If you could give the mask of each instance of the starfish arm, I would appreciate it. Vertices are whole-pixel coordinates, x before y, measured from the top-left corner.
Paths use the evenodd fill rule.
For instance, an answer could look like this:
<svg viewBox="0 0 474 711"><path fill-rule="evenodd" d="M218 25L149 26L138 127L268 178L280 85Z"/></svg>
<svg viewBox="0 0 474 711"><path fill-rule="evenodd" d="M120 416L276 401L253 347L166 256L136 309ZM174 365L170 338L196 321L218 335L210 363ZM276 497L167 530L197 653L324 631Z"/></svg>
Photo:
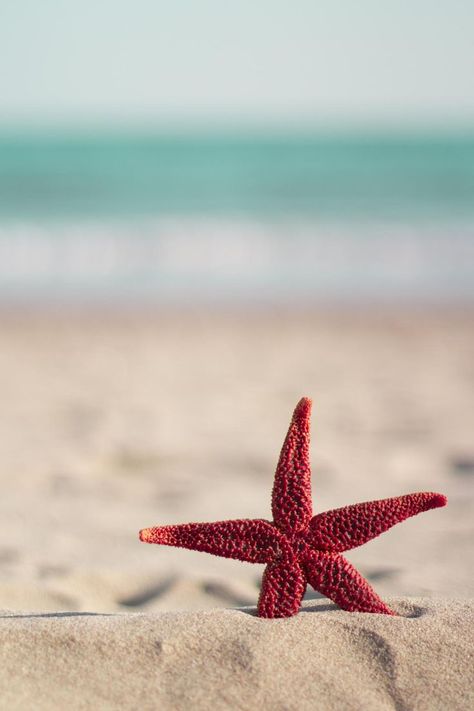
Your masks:
<svg viewBox="0 0 474 711"><path fill-rule="evenodd" d="M446 505L447 501L445 495L429 492L424 492L405 495L393 498L356 504L319 514L313 517L310 523L307 540L310 546L322 551L339 552L351 549L361 545L376 537L398 523L421 512Z"/></svg>
<svg viewBox="0 0 474 711"><path fill-rule="evenodd" d="M261 590L258 605L258 617L275 618L290 617L298 613L302 599L306 589L306 581L304 573L297 561L282 560L267 565L263 577Z"/></svg>
<svg viewBox="0 0 474 711"><path fill-rule="evenodd" d="M295 533L306 528L312 516L311 487L311 473L309 459L309 453L311 401L309 398L302 398L296 407L280 455L276 471L272 496L272 511L275 524L283 533Z"/></svg>
<svg viewBox="0 0 474 711"><path fill-rule="evenodd" d="M281 536L278 530L269 522L265 520L255 520L244 519L209 523L195 523L161 526L141 530L139 536L141 541L196 550L227 558L232 558L247 562L258 563L268 563L274 558Z"/></svg>
<svg viewBox="0 0 474 711"><path fill-rule="evenodd" d="M336 603L341 609L352 612L363 612L396 615L379 597L370 585L360 574L344 557L339 554L314 551L305 563L304 567L308 582L316 590Z"/></svg>

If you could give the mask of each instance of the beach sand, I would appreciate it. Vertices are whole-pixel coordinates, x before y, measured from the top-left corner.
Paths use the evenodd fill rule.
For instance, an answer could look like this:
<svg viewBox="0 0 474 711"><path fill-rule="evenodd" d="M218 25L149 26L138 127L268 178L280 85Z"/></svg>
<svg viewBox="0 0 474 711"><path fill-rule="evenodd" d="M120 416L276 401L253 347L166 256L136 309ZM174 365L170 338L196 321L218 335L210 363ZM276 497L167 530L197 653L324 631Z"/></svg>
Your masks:
<svg viewBox="0 0 474 711"><path fill-rule="evenodd" d="M383 711L414 709L421 711L465 711L474 705L474 667L472 656L474 604L466 601L398 598L390 601L401 617L343 612L322 600L307 604L298 617L285 620L258 620L253 608L199 612L151 613L98 615L85 613L41 614L14 613L0 617L0 690L3 708L16 709L158 709L166 711L221 709L303 711L307 709Z"/></svg>
<svg viewBox="0 0 474 711"><path fill-rule="evenodd" d="M474 577L471 551L474 529L474 315L471 311L399 308L379 310L264 311L203 314L196 312L87 313L5 312L0 315L0 607L11 615L1 619L2 658L1 682L7 708L65 708L102 708L197 708L460 709L468 686L466 649L473 620ZM338 612L324 600L307 600L319 613L304 612L296 620L266 623L230 608L256 605L262 568L189 551L140 544L137 530L151 525L232 518L269 518L273 472L294 405L303 394L313 398L312 447L314 512L357 502L424 490L443 492L450 505L412 518L347 556L385 599L398 595L402 609L419 609L419 617L395 619Z"/></svg>

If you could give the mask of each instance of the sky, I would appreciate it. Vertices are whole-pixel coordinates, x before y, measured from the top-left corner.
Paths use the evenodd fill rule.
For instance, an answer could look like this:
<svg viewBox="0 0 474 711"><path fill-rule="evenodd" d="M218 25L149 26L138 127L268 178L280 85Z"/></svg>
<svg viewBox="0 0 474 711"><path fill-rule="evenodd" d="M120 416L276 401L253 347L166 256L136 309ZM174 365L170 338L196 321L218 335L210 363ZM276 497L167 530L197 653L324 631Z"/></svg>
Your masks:
<svg viewBox="0 0 474 711"><path fill-rule="evenodd" d="M209 124L320 125L470 125L474 119L474 3L470 0L245 0L80 0L0 0L0 125L89 124L124 125L141 123L183 125Z"/></svg>

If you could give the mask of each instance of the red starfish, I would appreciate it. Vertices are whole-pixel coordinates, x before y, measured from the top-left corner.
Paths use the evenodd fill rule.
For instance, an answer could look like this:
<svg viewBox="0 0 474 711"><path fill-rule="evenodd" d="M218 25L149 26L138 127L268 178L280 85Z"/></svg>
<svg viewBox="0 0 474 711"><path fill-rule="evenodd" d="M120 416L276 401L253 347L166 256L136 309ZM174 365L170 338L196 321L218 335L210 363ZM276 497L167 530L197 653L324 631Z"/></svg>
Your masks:
<svg viewBox="0 0 474 711"><path fill-rule="evenodd" d="M296 407L280 456L276 472L272 496L273 522L261 519L252 520L246 519L207 523L194 523L154 527L140 531L140 541L186 548L253 563L266 564L258 606L258 616L267 618L286 617L297 614L308 582L314 589L333 600L342 610L396 615L379 597L369 584L340 553L362 545L408 517L433 508L444 506L447 502L446 496L438 493L424 492L348 506L312 516L311 489L309 455L309 432L311 400L303 397Z"/></svg>

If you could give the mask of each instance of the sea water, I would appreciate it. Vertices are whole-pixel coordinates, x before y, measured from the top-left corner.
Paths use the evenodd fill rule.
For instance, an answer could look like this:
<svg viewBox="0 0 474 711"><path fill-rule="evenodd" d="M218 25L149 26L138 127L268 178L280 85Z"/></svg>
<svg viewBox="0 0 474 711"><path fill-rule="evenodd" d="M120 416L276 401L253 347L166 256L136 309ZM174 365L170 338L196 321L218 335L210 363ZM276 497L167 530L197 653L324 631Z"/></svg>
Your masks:
<svg viewBox="0 0 474 711"><path fill-rule="evenodd" d="M262 132L253 134L154 135L150 134L0 134L0 299L4 301L113 302L143 300L156 302L215 301L315 302L341 300L399 300L472 301L474 297L474 136L464 135L266 135Z"/></svg>

